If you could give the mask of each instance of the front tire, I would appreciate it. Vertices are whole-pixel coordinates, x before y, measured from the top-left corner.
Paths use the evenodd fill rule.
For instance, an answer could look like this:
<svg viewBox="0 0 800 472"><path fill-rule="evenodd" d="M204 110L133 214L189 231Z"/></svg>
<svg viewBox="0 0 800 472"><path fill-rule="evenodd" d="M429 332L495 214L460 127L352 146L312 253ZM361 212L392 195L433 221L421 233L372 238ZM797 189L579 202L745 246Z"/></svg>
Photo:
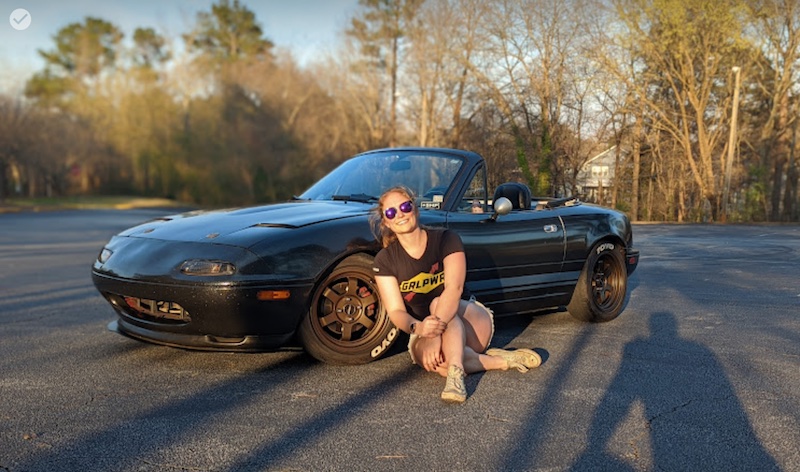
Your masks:
<svg viewBox="0 0 800 472"><path fill-rule="evenodd" d="M599 244L592 248L590 255L582 270L567 309L573 317L582 321L593 322L606 322L614 319L622 312L627 292L627 270L623 254L624 248L617 244L605 242Z"/></svg>
<svg viewBox="0 0 800 472"><path fill-rule="evenodd" d="M328 363L342 365L365 364L378 358L387 352L400 332L391 322L380 299L377 287L374 280L372 268L372 258L366 255L359 254L347 258L337 265L329 275L323 279L314 292L308 314L301 323L299 329L299 337L306 351L318 360Z"/></svg>

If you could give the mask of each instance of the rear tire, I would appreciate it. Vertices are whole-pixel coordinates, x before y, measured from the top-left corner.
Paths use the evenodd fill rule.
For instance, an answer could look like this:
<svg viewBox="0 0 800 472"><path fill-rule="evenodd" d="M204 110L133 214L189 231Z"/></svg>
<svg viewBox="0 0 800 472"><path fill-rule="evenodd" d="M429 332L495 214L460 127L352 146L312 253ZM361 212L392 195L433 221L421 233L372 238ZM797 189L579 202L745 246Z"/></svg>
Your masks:
<svg viewBox="0 0 800 472"><path fill-rule="evenodd" d="M314 292L308 314L301 323L299 329L299 337L306 351L318 360L328 363L342 365L365 364L378 358L387 352L398 336L399 331L390 321L382 303L374 280L372 268L372 258L366 255L358 254L347 258L337 265L330 274L321 281Z"/></svg>
<svg viewBox="0 0 800 472"><path fill-rule="evenodd" d="M627 270L623 256L624 248L617 244L609 242L603 242L592 248L588 259L582 270L567 309L573 317L582 321L593 322L606 322L614 319L622 312L627 292Z"/></svg>

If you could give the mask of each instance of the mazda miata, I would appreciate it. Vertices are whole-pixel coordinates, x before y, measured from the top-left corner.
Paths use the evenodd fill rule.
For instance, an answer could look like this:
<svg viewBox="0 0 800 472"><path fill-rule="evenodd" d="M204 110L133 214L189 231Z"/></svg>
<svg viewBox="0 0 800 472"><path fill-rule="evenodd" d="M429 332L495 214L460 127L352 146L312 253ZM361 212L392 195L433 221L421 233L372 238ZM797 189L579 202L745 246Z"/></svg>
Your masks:
<svg viewBox="0 0 800 472"><path fill-rule="evenodd" d="M639 251L634 249L631 223L623 213L570 198L535 198L525 184L510 182L489 189L486 162L476 152L433 148L393 148L366 152L350 158L292 201L238 209L195 211L150 220L115 235L100 251L91 271L94 285L117 313L109 328L136 339L170 346L205 350L260 351L298 344L318 360L339 364L361 364L380 358L401 335L387 317L376 288L370 262L380 248L367 220L383 190L401 184L416 192L422 225L456 230L464 243L468 264L466 288L498 316L565 308L573 317L590 322L614 320L626 304L628 277L638 265Z"/></svg>

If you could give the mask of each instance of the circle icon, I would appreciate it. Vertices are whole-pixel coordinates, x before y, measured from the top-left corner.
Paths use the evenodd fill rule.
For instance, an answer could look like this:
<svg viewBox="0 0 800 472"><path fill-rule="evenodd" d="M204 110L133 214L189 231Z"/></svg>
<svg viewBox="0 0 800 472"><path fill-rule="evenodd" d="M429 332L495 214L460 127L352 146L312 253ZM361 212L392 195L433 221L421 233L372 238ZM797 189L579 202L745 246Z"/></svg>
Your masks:
<svg viewBox="0 0 800 472"><path fill-rule="evenodd" d="M9 18L9 22L14 29L22 31L26 29L30 26L31 22L31 16L27 9L19 8L14 10L11 14Z"/></svg>

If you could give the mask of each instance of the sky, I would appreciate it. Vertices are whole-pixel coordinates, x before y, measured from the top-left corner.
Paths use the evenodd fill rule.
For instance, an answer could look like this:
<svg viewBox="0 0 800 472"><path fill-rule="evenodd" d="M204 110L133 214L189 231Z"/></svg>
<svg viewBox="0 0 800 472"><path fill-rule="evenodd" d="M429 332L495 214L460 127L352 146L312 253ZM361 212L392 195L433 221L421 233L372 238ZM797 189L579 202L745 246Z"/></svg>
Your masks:
<svg viewBox="0 0 800 472"><path fill-rule="evenodd" d="M215 0L0 0L0 93L15 93L30 75L45 66L36 50L50 50L54 48L53 36L62 28L72 23L82 23L87 16L97 17L110 22L120 28L128 41L137 27L151 27L161 34L177 39L195 23L197 11L209 11ZM358 0L240 0L249 10L253 11L266 37L278 47L290 49L300 63L308 62L317 56L334 50L348 22L358 7ZM19 30L11 26L14 21L19 27L28 26ZM28 11L28 17L19 8Z"/></svg>

